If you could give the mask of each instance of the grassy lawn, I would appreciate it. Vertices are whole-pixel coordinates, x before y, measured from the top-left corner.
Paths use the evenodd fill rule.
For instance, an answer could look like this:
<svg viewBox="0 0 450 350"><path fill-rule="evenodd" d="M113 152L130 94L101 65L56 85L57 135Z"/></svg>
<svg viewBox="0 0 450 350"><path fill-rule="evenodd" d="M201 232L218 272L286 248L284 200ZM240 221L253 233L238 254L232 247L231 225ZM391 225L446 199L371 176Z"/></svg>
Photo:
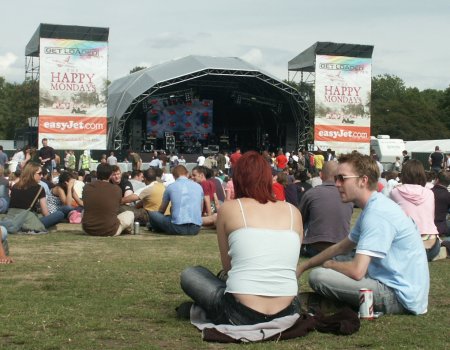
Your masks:
<svg viewBox="0 0 450 350"><path fill-rule="evenodd" d="M174 309L179 303L188 300L179 287L179 273L187 265L203 265L217 272L220 268L217 244L214 231L202 231L197 237L173 237L151 234L141 229L142 235L113 238L100 238L84 236L79 232L54 231L47 235L33 236L10 235L10 251L16 263L8 266L0 265L1 286L0 303L0 349L202 349L234 349L245 345L229 345L208 343L201 341L201 334L187 322L176 318ZM344 337L313 332L303 338L276 343L246 345L245 349L327 349L391 348L420 349L449 349L450 300L449 287L450 265L448 260L430 263L431 283L429 310L426 316L384 316L374 321L363 321L360 331L352 336ZM301 278L300 285L301 291L307 291L306 275Z"/></svg>

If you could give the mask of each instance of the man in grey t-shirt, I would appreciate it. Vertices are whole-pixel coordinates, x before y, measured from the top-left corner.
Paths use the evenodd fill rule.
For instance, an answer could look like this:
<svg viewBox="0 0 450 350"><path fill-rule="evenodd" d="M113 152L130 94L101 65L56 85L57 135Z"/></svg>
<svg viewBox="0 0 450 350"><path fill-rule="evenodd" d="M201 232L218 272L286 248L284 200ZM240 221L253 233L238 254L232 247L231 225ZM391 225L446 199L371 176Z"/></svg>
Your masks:
<svg viewBox="0 0 450 350"><path fill-rule="evenodd" d="M350 223L353 210L353 203L343 203L334 182L334 176L337 172L338 163L334 161L325 162L320 174L323 183L307 191L302 197L299 208L303 217L305 237L303 241L302 251L302 255L308 256L312 257L332 245L340 241L348 235L350 231Z"/></svg>

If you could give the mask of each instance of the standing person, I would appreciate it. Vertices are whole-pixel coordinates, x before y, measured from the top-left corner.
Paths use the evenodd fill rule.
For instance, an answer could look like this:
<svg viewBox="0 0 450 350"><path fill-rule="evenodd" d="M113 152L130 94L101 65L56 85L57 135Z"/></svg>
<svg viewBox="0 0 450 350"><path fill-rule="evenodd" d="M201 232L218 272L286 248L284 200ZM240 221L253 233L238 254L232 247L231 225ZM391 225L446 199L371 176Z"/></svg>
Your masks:
<svg viewBox="0 0 450 350"><path fill-rule="evenodd" d="M198 166L203 166L206 159L204 155L202 154L200 155L199 156L196 161Z"/></svg>
<svg viewBox="0 0 450 350"><path fill-rule="evenodd" d="M230 164L230 158L228 152L226 152L224 153L225 161L225 172L226 174L232 176L229 174Z"/></svg>
<svg viewBox="0 0 450 350"><path fill-rule="evenodd" d="M390 314L423 314L427 312L429 287L429 270L425 252L415 224L395 203L376 191L379 173L376 163L371 157L356 152L340 156L338 160L339 164L335 182L343 202L353 202L363 210L349 236L300 265L297 270L297 277L312 267L322 266L310 272L309 283L315 292L327 298L346 303L357 309L359 305L359 289L366 288L373 290L374 311ZM351 252L356 247L356 253L351 261L337 261L334 257Z"/></svg>
<svg viewBox="0 0 450 350"><path fill-rule="evenodd" d="M321 171L323 167L325 160L325 159L322 153L319 149L315 155L314 156L314 167L319 171Z"/></svg>
<svg viewBox="0 0 450 350"><path fill-rule="evenodd" d="M51 174L53 170L52 162L55 158L55 152L53 148L49 146L48 145L48 139L43 137L42 142L43 147L39 150L38 155L39 153L39 159L41 163L48 171Z"/></svg>
<svg viewBox="0 0 450 350"><path fill-rule="evenodd" d="M70 150L69 152L67 165L67 169L70 171L74 171L76 168L76 158L75 154L73 150Z"/></svg>
<svg viewBox="0 0 450 350"><path fill-rule="evenodd" d="M3 151L3 147L4 146L0 145L0 166L4 168L6 163L8 162L8 156Z"/></svg>
<svg viewBox="0 0 450 350"><path fill-rule="evenodd" d="M79 161L79 169L82 170L86 171L90 171L91 161L90 151L88 150L84 150L83 154L80 156Z"/></svg>
<svg viewBox="0 0 450 350"><path fill-rule="evenodd" d="M179 159L178 160L178 164L181 165L185 166L186 165L186 161L183 155L180 155Z"/></svg>
<svg viewBox="0 0 450 350"><path fill-rule="evenodd" d="M200 230L202 223L202 215L203 193L201 186L187 178L188 172L186 168L182 165L178 165L171 171L176 181L167 187L163 195L161 206L158 211L149 212L149 218L150 224L154 230L167 234L180 235L196 235ZM171 206L171 216L165 216L164 214L170 202Z"/></svg>
<svg viewBox="0 0 450 350"><path fill-rule="evenodd" d="M111 151L109 157L107 159L107 163L112 166L115 165L117 165L117 158L115 156L113 151Z"/></svg>
<svg viewBox="0 0 450 350"><path fill-rule="evenodd" d="M286 167L288 162L288 158L284 155L282 150L281 149L278 151L278 155L275 160L276 163L276 167L279 172L283 171Z"/></svg>
<svg viewBox="0 0 450 350"><path fill-rule="evenodd" d="M83 190L84 213L82 220L82 228L88 235L97 236L117 236L124 232L131 233L131 229L134 221L134 215L132 211L125 211L119 214L119 209L122 197L121 190L118 186L108 182L114 169L108 164L99 164L97 167L97 181L86 184Z"/></svg>
<svg viewBox="0 0 450 350"><path fill-rule="evenodd" d="M15 168L11 166L13 164L10 164L9 169L13 172L17 170L17 169L20 170L22 162L24 162L25 158L25 154L23 150L19 148L18 147L16 152L11 159L11 163L14 163L15 167Z"/></svg>
<svg viewBox="0 0 450 350"><path fill-rule="evenodd" d="M236 167L238 161L242 155L241 152L240 148L238 147L234 153L230 155L230 166L229 175L232 176L233 176L233 167Z"/></svg>
<svg viewBox="0 0 450 350"><path fill-rule="evenodd" d="M429 155L429 162L431 170L435 172L436 175L440 172L444 165L444 156L442 152L440 151L439 146L435 146L435 151Z"/></svg>
<svg viewBox="0 0 450 350"><path fill-rule="evenodd" d="M406 162L410 160L410 155L409 157L408 152L409 151L406 150L402 151L403 158L402 161L402 165L406 163Z"/></svg>
<svg viewBox="0 0 450 350"><path fill-rule="evenodd" d="M276 318L299 313L298 286L295 271L299 257L299 252L302 236L302 222L300 214L297 209L288 203L276 201L272 193L272 179L270 166L259 153L252 151L244 154L234 169L234 177L236 200L226 201L219 211L217 223L217 236L223 272L229 275L225 283L204 267L199 266L186 268L181 275L181 286L184 292L206 311L207 318L216 324L251 325L263 322L268 322Z"/></svg>
<svg viewBox="0 0 450 350"><path fill-rule="evenodd" d="M129 155L131 159L132 166L132 170L140 170L142 166L142 160L138 153L134 152L135 151L130 151Z"/></svg>
<svg viewBox="0 0 450 350"><path fill-rule="evenodd" d="M438 238L438 231L434 222L435 208L434 195L432 191L425 187L426 183L426 176L424 168L420 161L414 159L407 162L403 167L401 175L401 180L402 184L394 188L390 194L391 199L398 204L409 217L413 219L420 233L427 255L429 262L439 254L440 246L440 242Z"/></svg>
<svg viewBox="0 0 450 350"><path fill-rule="evenodd" d="M64 169L68 170L69 168L69 162L70 152L69 150L65 150L64 153L64 160L63 158L64 164Z"/></svg>
<svg viewBox="0 0 450 350"><path fill-rule="evenodd" d="M225 173L226 158L225 157L224 152L219 152L217 155L217 168L223 173Z"/></svg>
<svg viewBox="0 0 450 350"><path fill-rule="evenodd" d="M446 170L449 171L450 171L450 153L447 154L446 163Z"/></svg>

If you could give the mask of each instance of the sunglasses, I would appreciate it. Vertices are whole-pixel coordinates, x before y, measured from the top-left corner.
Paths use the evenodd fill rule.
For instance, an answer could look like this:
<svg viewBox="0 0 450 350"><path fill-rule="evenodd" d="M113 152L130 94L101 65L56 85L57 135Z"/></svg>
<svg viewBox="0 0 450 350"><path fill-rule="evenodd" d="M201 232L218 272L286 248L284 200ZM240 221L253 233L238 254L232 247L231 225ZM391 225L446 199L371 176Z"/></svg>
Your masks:
<svg viewBox="0 0 450 350"><path fill-rule="evenodd" d="M338 182L343 182L347 179L352 178L360 178L360 176L356 175L347 175L337 174L339 175L335 175L334 178L335 182L340 181Z"/></svg>
<svg viewBox="0 0 450 350"><path fill-rule="evenodd" d="M42 172L36 172L36 174L41 175L42 175Z"/></svg>

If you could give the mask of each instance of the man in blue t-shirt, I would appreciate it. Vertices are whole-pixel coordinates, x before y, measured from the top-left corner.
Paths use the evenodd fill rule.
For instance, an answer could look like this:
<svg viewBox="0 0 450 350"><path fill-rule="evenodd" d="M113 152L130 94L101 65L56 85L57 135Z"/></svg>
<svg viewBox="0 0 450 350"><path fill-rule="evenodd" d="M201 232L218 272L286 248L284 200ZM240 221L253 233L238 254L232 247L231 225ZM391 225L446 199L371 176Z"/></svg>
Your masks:
<svg viewBox="0 0 450 350"><path fill-rule="evenodd" d="M374 310L392 314L410 313L415 314L427 313L429 285L429 276L428 265L424 248L416 226L393 201L376 191L379 172L376 162L368 156L352 153L339 157L338 175L335 176L335 182L343 202L353 202L363 210L349 236L299 266L297 270L298 277L308 269L316 266L323 265L310 273L309 282L314 291L328 298L344 302L356 308L359 306L359 289L366 288L373 290ZM332 258L351 252L356 249L353 259L346 261Z"/></svg>
<svg viewBox="0 0 450 350"><path fill-rule="evenodd" d="M194 235L198 233L202 224L203 191L201 186L193 181L187 178L188 172L186 168L181 164L173 168L172 173L176 181L168 186L165 191L162 199L162 203L158 211L149 212L149 219L151 227L156 231L175 235ZM171 216L163 216L168 206L171 202Z"/></svg>

